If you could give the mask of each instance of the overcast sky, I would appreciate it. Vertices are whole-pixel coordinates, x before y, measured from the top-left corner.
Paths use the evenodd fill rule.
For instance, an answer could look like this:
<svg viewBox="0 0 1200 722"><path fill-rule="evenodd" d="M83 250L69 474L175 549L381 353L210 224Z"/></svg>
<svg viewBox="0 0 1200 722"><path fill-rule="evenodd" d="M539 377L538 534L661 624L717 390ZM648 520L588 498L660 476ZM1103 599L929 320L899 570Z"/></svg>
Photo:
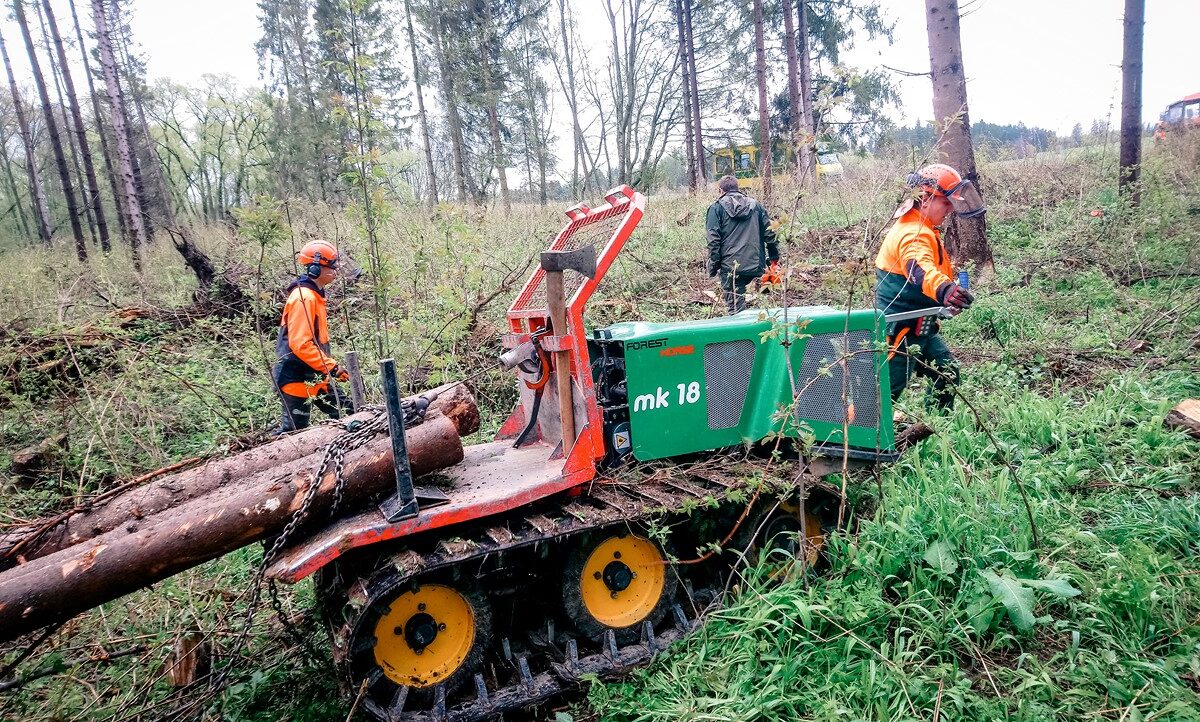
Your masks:
<svg viewBox="0 0 1200 722"><path fill-rule="evenodd" d="M1067 134L1076 121L1087 127L1096 118L1119 119L1121 45L1123 0L963 0L962 41L972 119L998 123L1024 122ZM150 75L195 83L204 73L228 73L247 85L259 84L257 60L253 46L259 31L254 0L134 0L134 33L147 58ZM1170 101L1200 90L1200 0L1146 0L1143 118L1152 122ZM922 0L881 0L887 15L896 22L894 43L862 41L843 58L848 65L867 68L883 65L919 73L929 69ZM896 119L907 124L932 118L931 92L929 78L896 76L904 98ZM573 0L583 28L604 23L602 0ZM24 54L13 22L2 23L14 61L23 64ZM69 17L62 0L53 0L61 9L60 25ZM731 76L752 84L752 71ZM91 26L87 3L77 3L86 16L84 25ZM602 43L606 33L588 33Z"/></svg>

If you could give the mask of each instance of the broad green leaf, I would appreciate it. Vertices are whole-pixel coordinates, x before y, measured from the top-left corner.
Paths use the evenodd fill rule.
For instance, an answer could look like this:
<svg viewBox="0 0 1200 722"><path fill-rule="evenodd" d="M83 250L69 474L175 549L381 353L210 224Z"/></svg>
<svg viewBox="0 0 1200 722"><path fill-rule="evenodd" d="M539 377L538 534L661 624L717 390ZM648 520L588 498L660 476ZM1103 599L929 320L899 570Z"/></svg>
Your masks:
<svg viewBox="0 0 1200 722"><path fill-rule="evenodd" d="M981 635L990 628L995 617L991 596L981 595L972 600L966 609L968 626L977 634Z"/></svg>
<svg viewBox="0 0 1200 722"><path fill-rule="evenodd" d="M1074 597L1080 595L1081 591L1073 586L1068 580L1062 579L1047 579L1043 580L1021 579L1019 581L1025 586L1049 592L1058 596L1068 598Z"/></svg>
<svg viewBox="0 0 1200 722"><path fill-rule="evenodd" d="M1021 631L1027 631L1033 627L1035 620L1033 613L1034 597L1031 589L1022 584L1022 580L1015 578L1006 569L1001 576L990 570L981 570L981 574L987 583L994 596L1004 605L1013 624Z"/></svg>
<svg viewBox="0 0 1200 722"><path fill-rule="evenodd" d="M941 539L929 545L923 559L930 567L944 575L952 575L960 566L954 556L954 551L950 545Z"/></svg>

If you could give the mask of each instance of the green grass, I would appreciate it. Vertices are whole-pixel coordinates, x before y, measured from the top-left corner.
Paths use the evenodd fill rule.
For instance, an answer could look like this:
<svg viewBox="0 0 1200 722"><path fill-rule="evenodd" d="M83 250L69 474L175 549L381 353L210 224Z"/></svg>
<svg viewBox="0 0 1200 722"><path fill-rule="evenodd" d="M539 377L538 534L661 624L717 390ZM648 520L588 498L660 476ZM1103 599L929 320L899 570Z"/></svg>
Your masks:
<svg viewBox="0 0 1200 722"><path fill-rule="evenodd" d="M932 719L937 708L942 718L1038 720L1119 717L1191 719L1199 717L1200 575L1194 562L1200 525L1200 460L1195 441L1162 429L1161 418L1173 399L1200 394L1200 380L1193 374L1113 374L1100 388L1043 395L1030 390L1024 378L999 364L973 368L965 393L976 402L1003 450L998 452L965 408L937 422L938 434L885 472L873 515L858 520L856 535L835 537L828 551L830 567L820 575L780 585L755 568L742 575L733 603L667 657L627 682L594 686L589 700L606 720L763 719ZM1041 543L1035 546L1018 490L1017 479L1029 490ZM863 485L858 493L875 496L873 485ZM1011 459L1016 477L998 457Z"/></svg>
<svg viewBox="0 0 1200 722"><path fill-rule="evenodd" d="M1050 171L1027 163L1006 165L991 179L1018 185L994 190L989 233L997 255L998 275L977 286L977 305L945 327L947 338L967 362L962 393L980 415L960 403L954 413L929 419L937 434L884 472L878 487L868 479L852 480L853 508L863 510L828 546L829 567L821 573L781 584L770 575L771 562L739 573L732 600L695 635L628 680L592 686L589 705L603 720L657 720L1200 719L1200 461L1200 442L1162 427L1164 413L1181 399L1200 395L1200 287L1195 278L1164 278L1129 284L1141 274L1195 272L1200 228L1195 179L1176 185L1178 157L1153 156L1146 162L1151 184L1142 213L1131 214L1098 182L1074 198L1024 197ZM1020 486L1028 492L1038 543L1028 520ZM1102 169L1084 164L1075 175L1095 178ZM1136 340L1149 342L1149 351L1131 351Z"/></svg>

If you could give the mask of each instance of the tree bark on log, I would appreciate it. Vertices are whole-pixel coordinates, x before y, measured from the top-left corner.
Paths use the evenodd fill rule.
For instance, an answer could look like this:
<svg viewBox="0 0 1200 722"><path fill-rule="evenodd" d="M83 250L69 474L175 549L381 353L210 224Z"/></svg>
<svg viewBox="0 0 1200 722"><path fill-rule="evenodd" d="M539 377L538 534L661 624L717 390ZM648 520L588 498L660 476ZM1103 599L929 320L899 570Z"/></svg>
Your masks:
<svg viewBox="0 0 1200 722"><path fill-rule="evenodd" d="M1175 406L1167 415L1164 420L1164 424L1167 428L1180 430L1185 432L1194 438L1200 439L1200 400L1194 399L1187 399Z"/></svg>
<svg viewBox="0 0 1200 722"><path fill-rule="evenodd" d="M325 425L310 428L232 456L214 460L197 467L166 475L113 497L96 506L69 515L38 538L20 546L25 539L54 521L44 520L0 537L0 570L14 564L18 556L28 562L93 538L127 523L146 518L210 493L235 480L273 469L278 470L286 464L307 457L346 432L341 425ZM472 394L461 383L439 387L428 393L438 394L426 413L448 417L461 437L479 429L480 419ZM376 417L373 412L364 412L347 418L366 422ZM316 465L316 456L307 463Z"/></svg>
<svg viewBox="0 0 1200 722"><path fill-rule="evenodd" d="M303 502L306 492L316 482L320 487L308 512L309 525L324 523L330 511L336 479L332 469L317 479L312 458L307 456L280 469L272 469L229 484L212 493L31 562L0 574L0 641L8 641L46 625L53 624L239 548L280 533ZM352 508L389 491L394 483L391 440L383 437L347 454L344 465L343 508ZM405 433L414 477L458 463L463 457L462 443L452 419L437 414Z"/></svg>

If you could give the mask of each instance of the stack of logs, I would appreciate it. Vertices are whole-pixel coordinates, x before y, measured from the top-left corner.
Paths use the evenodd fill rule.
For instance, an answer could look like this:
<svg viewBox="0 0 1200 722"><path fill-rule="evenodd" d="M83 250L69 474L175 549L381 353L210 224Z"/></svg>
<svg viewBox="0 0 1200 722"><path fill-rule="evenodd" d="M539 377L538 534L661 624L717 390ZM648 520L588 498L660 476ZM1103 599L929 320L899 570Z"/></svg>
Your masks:
<svg viewBox="0 0 1200 722"><path fill-rule="evenodd" d="M317 477L325 446L347 432L341 426L324 424L232 456L159 477L88 507L0 536L0 641L9 641L41 627L62 622L82 612L234 550L280 534L314 483L320 485L308 514L309 529L328 523L336 480L332 468ZM414 477L456 464L464 458L461 437L479 429L479 415L473 396L460 384L439 388L423 422L406 430L406 440ZM392 446L384 425L380 436L344 456L342 510L358 510L394 490ZM369 422L374 414L365 411L351 418Z"/></svg>

